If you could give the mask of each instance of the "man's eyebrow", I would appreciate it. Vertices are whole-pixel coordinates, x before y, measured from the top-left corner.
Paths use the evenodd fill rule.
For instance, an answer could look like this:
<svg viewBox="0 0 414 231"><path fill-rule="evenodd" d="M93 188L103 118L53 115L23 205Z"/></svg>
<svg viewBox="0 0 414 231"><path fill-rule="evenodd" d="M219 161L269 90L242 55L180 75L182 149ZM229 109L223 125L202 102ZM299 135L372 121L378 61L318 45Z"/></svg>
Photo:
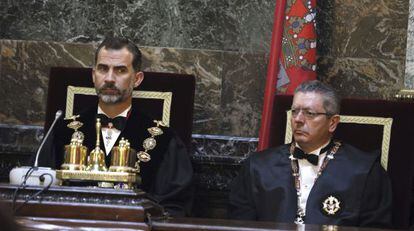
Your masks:
<svg viewBox="0 0 414 231"><path fill-rule="evenodd" d="M128 67L128 66L124 64L121 64L117 65L112 66L115 68L124 67ZM97 66L110 66L110 65L103 63L98 63Z"/></svg>
<svg viewBox="0 0 414 231"><path fill-rule="evenodd" d="M293 108L296 109L308 110L312 110L311 109L310 107L297 107L293 105L291 106L292 110Z"/></svg>
<svg viewBox="0 0 414 231"><path fill-rule="evenodd" d="M114 68L127 68L127 65L115 65Z"/></svg>

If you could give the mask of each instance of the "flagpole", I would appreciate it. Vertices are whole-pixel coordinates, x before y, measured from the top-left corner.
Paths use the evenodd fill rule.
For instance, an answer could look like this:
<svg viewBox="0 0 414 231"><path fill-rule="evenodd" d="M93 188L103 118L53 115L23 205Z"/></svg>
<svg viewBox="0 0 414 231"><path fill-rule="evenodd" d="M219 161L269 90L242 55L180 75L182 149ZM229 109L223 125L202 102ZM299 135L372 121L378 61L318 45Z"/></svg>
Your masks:
<svg viewBox="0 0 414 231"><path fill-rule="evenodd" d="M277 77L279 70L279 60L281 52L282 44L283 32L285 16L286 0L276 0L276 4L274 14L274 22L273 26L271 43L269 59L266 81L264 99L261 122L261 126L259 134L259 138L258 151L268 148L269 144L269 138L271 117L273 109L274 96L276 92Z"/></svg>

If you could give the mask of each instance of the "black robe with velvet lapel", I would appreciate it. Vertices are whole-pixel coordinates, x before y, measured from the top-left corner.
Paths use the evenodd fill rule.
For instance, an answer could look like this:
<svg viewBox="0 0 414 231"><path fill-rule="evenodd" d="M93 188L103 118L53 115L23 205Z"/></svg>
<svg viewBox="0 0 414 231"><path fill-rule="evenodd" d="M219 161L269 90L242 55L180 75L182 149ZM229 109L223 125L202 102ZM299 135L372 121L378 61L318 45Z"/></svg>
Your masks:
<svg viewBox="0 0 414 231"><path fill-rule="evenodd" d="M392 196L390 183L385 171L380 165L378 155L365 153L349 145L344 145L339 148L333 160L330 160L327 166L312 188L307 201L306 210L305 224L330 224L350 226L389 227L391 223L391 206ZM293 223L296 217L297 205L297 199L289 156L289 145L285 145L253 154L246 159L239 175L234 181L231 187L229 213L231 219L270 221L289 223ZM322 203L329 196L335 196L340 202L340 210L334 215L326 215L322 208Z"/></svg>
<svg viewBox="0 0 414 231"><path fill-rule="evenodd" d="M141 162L140 164L142 184L138 187L150 194L174 216L181 216L188 215L191 208L193 195L191 186L193 171L189 156L185 146L175 133L170 128L162 127L163 134L155 137L157 143L156 147L148 152L151 156L151 160L145 163ZM147 128L157 126L149 117L132 107L131 112L124 129L115 144L116 146L122 137L129 140L131 147L137 151L143 151L143 140L151 136L147 130ZM69 144L73 130L66 127L69 121L60 120L57 125L50 143L53 143L41 156L39 160L39 166L50 166L59 169L63 162L64 154L64 145ZM78 120L85 124L78 130L83 132L85 136L84 145L88 147L88 154L95 148L96 140L96 116L97 108L90 108L79 114ZM110 155L107 155L106 163L109 168L110 162ZM100 148L105 152L101 134Z"/></svg>

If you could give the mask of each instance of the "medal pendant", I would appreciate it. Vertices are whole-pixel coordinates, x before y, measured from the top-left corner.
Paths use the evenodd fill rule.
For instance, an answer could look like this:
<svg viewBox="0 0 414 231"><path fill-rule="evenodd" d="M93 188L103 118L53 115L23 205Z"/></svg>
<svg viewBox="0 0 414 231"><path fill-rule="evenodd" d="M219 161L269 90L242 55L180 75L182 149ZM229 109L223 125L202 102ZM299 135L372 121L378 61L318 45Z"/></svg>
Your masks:
<svg viewBox="0 0 414 231"><path fill-rule="evenodd" d="M322 209L325 213L326 215L331 216L332 216L338 213L341 208L341 206L340 208L341 202L336 197L332 196L328 196L322 203Z"/></svg>

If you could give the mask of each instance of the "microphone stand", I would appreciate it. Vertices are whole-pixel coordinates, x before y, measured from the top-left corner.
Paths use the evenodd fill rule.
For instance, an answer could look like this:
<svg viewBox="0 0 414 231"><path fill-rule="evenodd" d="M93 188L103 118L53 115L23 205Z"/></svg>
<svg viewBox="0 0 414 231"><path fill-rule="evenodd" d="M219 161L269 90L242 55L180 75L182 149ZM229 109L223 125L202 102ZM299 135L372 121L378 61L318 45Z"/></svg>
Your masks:
<svg viewBox="0 0 414 231"><path fill-rule="evenodd" d="M50 185L56 185L59 183L56 179L56 172L50 168L46 167L38 167L38 160L44 145L49 137L55 126L55 125L62 115L63 114L61 110L58 110L55 115L55 119L44 137L37 151L35 161L33 166L28 166L16 167L11 170L9 174L10 180L10 184L14 184L19 185L16 189L13 195L12 204L13 210L16 212L23 206L31 199L39 195L43 192L49 189ZM29 186L43 186L46 185L42 190L36 193L25 200L16 210L15 205L17 198L17 194L19 189L23 189ZM49 176L48 181L44 176Z"/></svg>
<svg viewBox="0 0 414 231"><path fill-rule="evenodd" d="M55 115L55 118L52 124L48 130L42 142L37 151L35 160L34 165L35 168L39 167L38 166L38 159L45 143L46 143L46 141L50 135L50 134L54 128L54 127L56 123L62 115L63 114L61 110L58 110Z"/></svg>

